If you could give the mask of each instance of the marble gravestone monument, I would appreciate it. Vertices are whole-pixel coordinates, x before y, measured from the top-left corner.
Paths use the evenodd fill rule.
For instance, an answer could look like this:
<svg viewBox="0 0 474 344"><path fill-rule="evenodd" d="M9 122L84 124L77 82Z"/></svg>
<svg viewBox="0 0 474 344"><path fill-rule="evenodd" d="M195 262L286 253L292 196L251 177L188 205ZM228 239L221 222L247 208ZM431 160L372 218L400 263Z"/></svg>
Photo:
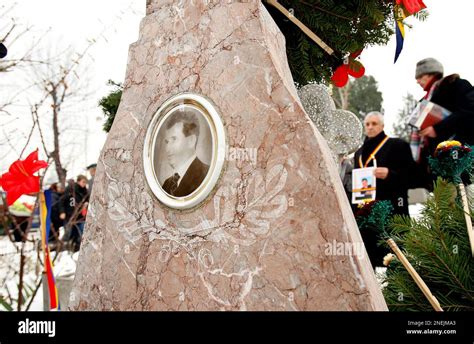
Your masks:
<svg viewBox="0 0 474 344"><path fill-rule="evenodd" d="M387 310L327 145L301 106L286 59L284 38L270 15L260 1L190 1L148 0L146 17L141 22L139 40L130 47L125 86L119 110L100 157L75 279L69 306L72 310Z"/></svg>

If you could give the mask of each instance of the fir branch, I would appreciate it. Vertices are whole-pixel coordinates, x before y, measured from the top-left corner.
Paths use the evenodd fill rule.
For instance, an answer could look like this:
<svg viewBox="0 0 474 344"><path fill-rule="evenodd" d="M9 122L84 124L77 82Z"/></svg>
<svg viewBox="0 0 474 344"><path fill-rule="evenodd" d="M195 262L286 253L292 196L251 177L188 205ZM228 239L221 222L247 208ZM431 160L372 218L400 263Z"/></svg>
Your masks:
<svg viewBox="0 0 474 344"><path fill-rule="evenodd" d="M336 17L347 20L351 20L354 18L350 18L333 12L325 9L321 7L314 4L310 4L305 1L303 1L301 0L300 3L306 5L311 8L314 9L316 9L323 12Z"/></svg>

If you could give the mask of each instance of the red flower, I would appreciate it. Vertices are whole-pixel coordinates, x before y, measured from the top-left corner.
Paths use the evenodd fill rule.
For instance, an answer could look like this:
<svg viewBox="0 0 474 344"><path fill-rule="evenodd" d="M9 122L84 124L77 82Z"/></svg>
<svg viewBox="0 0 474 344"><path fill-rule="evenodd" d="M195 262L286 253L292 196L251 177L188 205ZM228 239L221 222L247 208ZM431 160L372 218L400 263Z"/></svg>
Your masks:
<svg viewBox="0 0 474 344"><path fill-rule="evenodd" d="M426 8L426 6L423 2L422 0L396 0L397 5L400 5L403 1L403 5L407 11L411 14L414 14L425 8Z"/></svg>
<svg viewBox="0 0 474 344"><path fill-rule="evenodd" d="M39 176L32 175L40 169L48 166L47 162L38 160L38 149L30 154L28 156L25 160L17 160L9 167L9 171L3 174L0 178L0 185L7 193L7 204L12 205L21 195L25 194L38 192L40 191Z"/></svg>

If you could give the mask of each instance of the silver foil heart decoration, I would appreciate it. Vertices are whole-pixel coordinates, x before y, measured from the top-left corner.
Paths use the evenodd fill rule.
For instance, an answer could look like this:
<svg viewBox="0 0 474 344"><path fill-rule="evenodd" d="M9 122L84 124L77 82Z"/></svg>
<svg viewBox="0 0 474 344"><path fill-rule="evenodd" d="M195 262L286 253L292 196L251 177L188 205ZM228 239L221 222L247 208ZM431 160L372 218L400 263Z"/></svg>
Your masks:
<svg viewBox="0 0 474 344"><path fill-rule="evenodd" d="M298 93L303 107L322 135L326 140L328 145L335 157L348 155L356 151L362 144L363 127L361 122L356 115L349 111L336 109L335 104L330 95L327 87L319 84L309 84L299 88Z"/></svg>

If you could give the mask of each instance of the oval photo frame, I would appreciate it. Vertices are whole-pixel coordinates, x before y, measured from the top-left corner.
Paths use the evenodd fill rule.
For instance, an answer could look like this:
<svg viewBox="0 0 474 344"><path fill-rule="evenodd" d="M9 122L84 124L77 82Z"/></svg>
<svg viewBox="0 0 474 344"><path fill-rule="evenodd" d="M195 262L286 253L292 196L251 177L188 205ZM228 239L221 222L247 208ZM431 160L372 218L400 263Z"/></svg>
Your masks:
<svg viewBox="0 0 474 344"><path fill-rule="evenodd" d="M192 93L180 93L170 98L163 103L153 116L147 130L144 143L143 157L144 171L147 182L152 192L161 203L172 209L184 210L196 207L211 193L220 177L224 165L226 150L226 136L223 122L214 104L206 97Z"/></svg>

